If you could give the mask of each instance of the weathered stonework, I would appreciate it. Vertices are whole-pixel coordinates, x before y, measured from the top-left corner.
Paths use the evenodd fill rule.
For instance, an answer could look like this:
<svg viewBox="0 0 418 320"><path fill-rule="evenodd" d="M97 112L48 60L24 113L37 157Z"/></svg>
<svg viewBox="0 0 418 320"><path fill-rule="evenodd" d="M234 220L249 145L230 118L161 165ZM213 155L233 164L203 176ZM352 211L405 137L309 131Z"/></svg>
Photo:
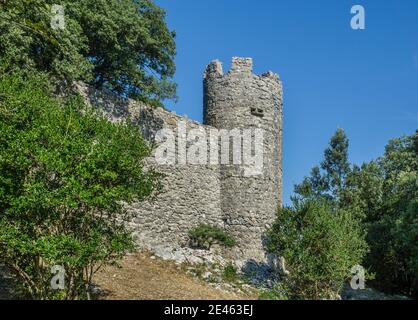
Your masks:
<svg viewBox="0 0 418 320"><path fill-rule="evenodd" d="M132 204L129 208L134 217L131 223L138 245L144 248L156 251L165 251L188 246L188 231L202 223L214 225L225 229L237 239L237 247L231 250L219 250L222 256L238 261L242 266L248 260L267 261L263 247L263 235L267 226L273 221L277 209L281 204L282 176L281 162L282 126L282 87L277 75L270 72L259 76L252 73L252 58L234 58L231 70L224 75L219 61L214 61L207 66L204 76L204 125L160 108L154 108L134 101L117 98L112 94L96 91L80 85L79 90L91 104L100 108L114 121L119 121L129 116L134 123L141 127L144 136L151 144L155 144L156 133L162 129L170 129L177 133L179 123L185 126L188 133L192 129L201 129L208 133L208 138L212 129L257 128L264 130L263 171L261 175L253 176L243 176L243 166L222 164L191 164L158 165L154 157L147 159L147 165L155 167L165 175L163 183L164 189L154 200Z"/></svg>
<svg viewBox="0 0 418 320"><path fill-rule="evenodd" d="M282 88L278 76L270 72L259 76L252 74L252 59L234 58L232 62L231 70L224 75L219 61L214 61L207 67L204 77L204 123L220 129L245 128L261 128L264 132L264 157L263 174L258 176L244 177L242 173L242 166L220 165L221 201L221 210L226 222L225 227L238 241L238 245L235 251L235 256L261 260L265 257L262 246L264 230L273 221L275 213L281 202L282 176L281 172Z"/></svg>

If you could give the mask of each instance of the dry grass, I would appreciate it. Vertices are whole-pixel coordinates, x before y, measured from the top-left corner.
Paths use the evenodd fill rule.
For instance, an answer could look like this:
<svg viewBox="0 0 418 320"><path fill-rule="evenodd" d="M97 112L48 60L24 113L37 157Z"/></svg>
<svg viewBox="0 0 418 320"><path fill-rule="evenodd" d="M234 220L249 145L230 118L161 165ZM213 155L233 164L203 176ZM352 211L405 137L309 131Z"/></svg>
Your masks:
<svg viewBox="0 0 418 320"><path fill-rule="evenodd" d="M227 300L256 299L256 296L237 295L237 294L216 289L212 287L207 283L192 276L186 273L184 269L173 262L163 261L157 258L152 259L150 254L146 253L137 253L133 255L125 257L121 262L121 267L106 267L97 274L95 278L95 282L105 292L100 299L123 300L211 300Z"/></svg>

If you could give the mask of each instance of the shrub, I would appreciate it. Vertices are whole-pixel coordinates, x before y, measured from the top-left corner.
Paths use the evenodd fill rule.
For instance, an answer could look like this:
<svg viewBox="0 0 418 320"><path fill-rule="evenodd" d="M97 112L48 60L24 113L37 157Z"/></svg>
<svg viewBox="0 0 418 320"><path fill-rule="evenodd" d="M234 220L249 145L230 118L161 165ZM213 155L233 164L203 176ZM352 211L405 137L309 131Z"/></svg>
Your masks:
<svg viewBox="0 0 418 320"><path fill-rule="evenodd" d="M193 245L200 247L207 247L209 250L214 243L227 247L233 247L236 243L235 239L223 230L218 227L205 224L201 224L188 232Z"/></svg>
<svg viewBox="0 0 418 320"><path fill-rule="evenodd" d="M231 263L230 263L226 265L223 270L223 279L229 282L236 282L239 278L237 267L236 267Z"/></svg>
<svg viewBox="0 0 418 320"><path fill-rule="evenodd" d="M371 270L376 273L376 278L372 283L379 289L392 293L399 293L414 296L418 295L418 199L411 202L406 209L393 216L385 215L375 222L370 224L368 238L371 249L366 261L370 266Z"/></svg>
<svg viewBox="0 0 418 320"><path fill-rule="evenodd" d="M366 258L366 264L376 276L373 285L379 289L392 293L398 293L410 295L418 295L418 212L418 132L411 135L391 140L386 147L385 154L375 161L361 168L360 174L355 183L360 192L360 200L366 204L366 220L368 228L367 240L370 247L370 252ZM371 171L371 165L375 168Z"/></svg>
<svg viewBox="0 0 418 320"><path fill-rule="evenodd" d="M93 276L102 265L113 262L133 248L133 239L123 223L128 217L122 203L146 199L158 186L158 173L143 170L142 159L151 153L138 130L128 123L124 125L113 124L89 110L78 97L72 97L66 102L51 98L45 79L40 76L15 74L0 78L0 258L21 280L27 294L36 299L81 299L89 297L89 288ZM65 288L58 292L51 289L51 266L60 265L65 269Z"/></svg>
<svg viewBox="0 0 418 320"><path fill-rule="evenodd" d="M323 201L310 200L305 202L301 202L293 208L284 208L279 211L277 218L269 232L269 239L267 244L269 251L281 256L285 259L285 267L290 273L284 277L284 285L290 289L289 293L293 298L314 299L322 299L335 298L346 280L351 276L350 270L355 265L359 264L366 251L366 246L362 232L357 219L350 211L334 208L329 204Z"/></svg>
<svg viewBox="0 0 418 320"><path fill-rule="evenodd" d="M403 291L408 294L418 296L418 199L416 199L411 202L405 211L401 213L400 217L394 227L395 228L394 233L396 251L404 263L404 269L405 271L404 278L407 282Z"/></svg>
<svg viewBox="0 0 418 320"><path fill-rule="evenodd" d="M279 282L274 285L272 289L264 290L261 292L258 298L260 300L288 300L292 297L289 297L289 293L290 291L283 282Z"/></svg>

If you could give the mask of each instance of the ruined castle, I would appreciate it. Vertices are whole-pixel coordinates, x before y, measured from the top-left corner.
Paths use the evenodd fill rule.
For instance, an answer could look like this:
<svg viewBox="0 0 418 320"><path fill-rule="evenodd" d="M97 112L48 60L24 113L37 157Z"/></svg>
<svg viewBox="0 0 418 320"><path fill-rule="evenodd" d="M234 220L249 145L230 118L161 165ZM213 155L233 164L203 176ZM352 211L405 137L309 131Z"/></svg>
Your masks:
<svg viewBox="0 0 418 320"><path fill-rule="evenodd" d="M147 158L147 166L152 166L164 174L163 189L152 201L134 203L128 208L134 217L130 224L139 245L151 250L163 247L174 250L188 245L189 240L188 231L202 223L221 227L236 239L237 245L231 249L223 249L222 254L234 260L243 262L247 260L265 261L265 252L263 248L264 232L274 219L277 209L281 204L282 180L282 86L277 74L270 72L259 75L253 74L253 63L251 58L233 58L229 72L224 72L221 63L217 60L210 63L204 72L203 85L203 124L175 114L162 108L155 108L136 102L119 98L84 87L79 89L92 105L100 106L115 122L129 115L133 122L141 128L144 137L153 145L158 144L156 137L162 129L170 129L177 133L180 122L185 129L182 134L186 135L190 130L197 129L207 131L209 144L211 129L263 129L263 142L262 173L255 175L244 175L245 166L221 162L215 165L209 161L200 164L180 163L162 165L156 162L154 157ZM176 135L174 152L179 152L179 135ZM194 141L187 141L186 148L190 148ZM228 143L238 143L232 139ZM215 143L221 143L218 139Z"/></svg>

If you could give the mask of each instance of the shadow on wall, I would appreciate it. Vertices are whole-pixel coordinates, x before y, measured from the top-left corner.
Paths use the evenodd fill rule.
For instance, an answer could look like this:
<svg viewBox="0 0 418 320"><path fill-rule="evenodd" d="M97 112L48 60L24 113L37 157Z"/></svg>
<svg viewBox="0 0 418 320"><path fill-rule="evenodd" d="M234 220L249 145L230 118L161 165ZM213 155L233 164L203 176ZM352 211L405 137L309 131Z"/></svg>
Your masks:
<svg viewBox="0 0 418 320"><path fill-rule="evenodd" d="M269 253L267 249L267 245L268 237L266 233L261 236L261 242L262 242L266 257L266 261L262 262L257 261L252 259L247 260L241 268L241 271L244 275L249 281L251 283L256 286L271 288L273 287L274 283L280 280L280 266L279 257L273 253Z"/></svg>
<svg viewBox="0 0 418 320"><path fill-rule="evenodd" d="M246 261L244 265L242 266L241 271L246 279L253 285L259 287L268 288L272 288L274 284L279 278L277 273L272 266L267 262L258 262L252 259Z"/></svg>
<svg viewBox="0 0 418 320"><path fill-rule="evenodd" d="M125 117L129 116L129 100L121 98L110 92L103 90L102 91L98 90L93 87L82 84L78 84L77 87L78 91L86 98L90 105L95 107L100 105L100 109L104 111L106 115L110 116L113 119L121 119Z"/></svg>
<svg viewBox="0 0 418 320"><path fill-rule="evenodd" d="M112 92L103 90L101 91L84 84L77 84L77 90L86 100L91 106L104 113L112 122L118 122L130 119L134 125L139 127L144 138L146 140L152 145L154 145L156 133L160 130L164 128L164 121L160 113L165 113L169 114L169 112L160 108L150 107L138 101L133 102L129 100L117 96Z"/></svg>

